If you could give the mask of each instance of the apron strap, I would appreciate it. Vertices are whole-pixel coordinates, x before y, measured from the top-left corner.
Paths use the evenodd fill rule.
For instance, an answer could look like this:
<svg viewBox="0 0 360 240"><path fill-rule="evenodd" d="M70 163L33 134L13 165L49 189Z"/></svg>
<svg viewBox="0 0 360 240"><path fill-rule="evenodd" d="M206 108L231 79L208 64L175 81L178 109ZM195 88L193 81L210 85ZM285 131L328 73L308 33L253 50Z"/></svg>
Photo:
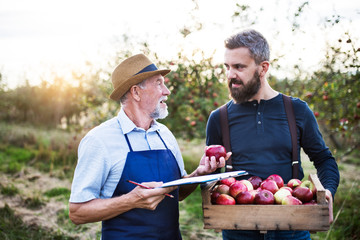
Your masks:
<svg viewBox="0 0 360 240"><path fill-rule="evenodd" d="M163 143L166 149L168 149L168 148L165 142L159 133L159 131L156 131L156 132Z"/></svg>
<svg viewBox="0 0 360 240"><path fill-rule="evenodd" d="M132 151L133 153L133 150L129 141L127 134L124 134L126 140L129 148L131 153Z"/></svg>

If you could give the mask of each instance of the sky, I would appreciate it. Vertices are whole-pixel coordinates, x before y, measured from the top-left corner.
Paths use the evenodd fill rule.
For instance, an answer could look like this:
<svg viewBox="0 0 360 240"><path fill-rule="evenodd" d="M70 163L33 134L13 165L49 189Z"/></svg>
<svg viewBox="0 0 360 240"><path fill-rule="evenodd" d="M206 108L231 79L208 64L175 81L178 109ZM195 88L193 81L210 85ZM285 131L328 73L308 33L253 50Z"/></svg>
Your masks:
<svg viewBox="0 0 360 240"><path fill-rule="evenodd" d="M283 69L278 75L286 76L291 64L302 63L305 69L316 69L324 55L326 41L336 41L346 30L353 34L355 39L360 40L360 0L311 0L304 8L304 12L295 20L300 26L300 31L292 32L291 27L297 7L305 1L269 0L265 1L197 0L197 4L192 0L133 0L129 1L117 0L0 0L0 71L4 81L10 88L23 84L26 78L32 84L39 84L41 79L56 73L69 78L72 69L81 70L87 61L101 68L125 45L118 44L123 35L127 35L132 43L148 42L150 51L157 53L164 60L171 60L180 51L191 56L194 50L200 49L208 56L214 55L215 62L223 63L223 39L250 25L243 25L247 22L238 18L233 21L231 17L237 8L235 3L248 4L250 8L247 18L256 22L252 27L263 33L270 43L273 58L278 58ZM340 15L342 20L332 28L324 28L324 18ZM202 28L192 32L184 38L180 33L180 29L186 27L193 31L200 22ZM140 52L140 47L132 49L133 54Z"/></svg>

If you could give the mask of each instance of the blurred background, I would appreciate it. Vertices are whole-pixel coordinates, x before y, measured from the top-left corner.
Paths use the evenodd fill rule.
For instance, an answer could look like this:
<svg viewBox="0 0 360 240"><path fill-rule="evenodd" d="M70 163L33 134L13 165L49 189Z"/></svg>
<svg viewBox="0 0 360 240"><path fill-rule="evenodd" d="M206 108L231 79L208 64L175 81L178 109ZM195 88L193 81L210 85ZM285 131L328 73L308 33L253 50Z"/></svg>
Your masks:
<svg viewBox="0 0 360 240"><path fill-rule="evenodd" d="M356 239L360 237L359 216L356 208L360 203L359 171L360 161L360 74L359 70L360 62L360 2L353 0L336 1L332 0L290 1L280 0L256 1L239 1L191 0L173 1L159 0L153 1L139 0L127 1L105 0L72 1L18 0L8 1L0 0L0 227L0 235L8 239L30 239L51 239L93 239L99 237L99 224L73 225L68 218L68 200L72 176L77 159L77 147L82 137L93 127L117 114L120 105L108 99L112 90L111 73L115 66L128 56L143 52L161 68L169 68L173 71L166 76L166 83L172 93L167 102L170 114L162 122L167 125L178 139L188 172L194 171L203 152L206 122L211 111L229 101L223 63L224 39L242 29L253 28L261 32L268 40L271 48L271 66L268 79L273 89L305 100L314 112L326 141L337 160L341 171L341 183L335 199L334 213L335 221L329 232L313 233L313 239ZM219 232L203 230L200 189L181 204L181 229L185 239L221 239ZM307 173L315 172L311 162L305 164Z"/></svg>

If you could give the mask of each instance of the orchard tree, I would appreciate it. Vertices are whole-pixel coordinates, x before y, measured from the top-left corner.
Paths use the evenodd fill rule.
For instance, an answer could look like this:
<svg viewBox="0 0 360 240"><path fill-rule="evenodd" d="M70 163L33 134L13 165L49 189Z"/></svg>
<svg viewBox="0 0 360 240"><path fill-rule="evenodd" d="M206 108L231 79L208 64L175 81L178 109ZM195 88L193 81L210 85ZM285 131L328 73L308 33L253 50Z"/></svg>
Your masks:
<svg viewBox="0 0 360 240"><path fill-rule="evenodd" d="M224 69L222 65L213 65L212 58L202 59L201 63L194 60L190 60L182 56L179 52L179 57L178 61L172 61L161 64L165 66L169 66L174 70L165 77L165 82L171 93L167 102L169 109L169 116L162 121L174 132L176 136L188 139L205 137L205 129L208 117L212 110L217 108L228 100L228 94L225 80L223 79L224 75Z"/></svg>
<svg viewBox="0 0 360 240"><path fill-rule="evenodd" d="M314 110L326 133L330 138L333 144L337 149L345 151L345 155L349 154L360 147L360 133L359 135L360 122L360 45L352 40L349 34L345 33L334 46L329 46L326 60L322 69L314 73L307 86L307 92L304 97L306 97L311 106Z"/></svg>

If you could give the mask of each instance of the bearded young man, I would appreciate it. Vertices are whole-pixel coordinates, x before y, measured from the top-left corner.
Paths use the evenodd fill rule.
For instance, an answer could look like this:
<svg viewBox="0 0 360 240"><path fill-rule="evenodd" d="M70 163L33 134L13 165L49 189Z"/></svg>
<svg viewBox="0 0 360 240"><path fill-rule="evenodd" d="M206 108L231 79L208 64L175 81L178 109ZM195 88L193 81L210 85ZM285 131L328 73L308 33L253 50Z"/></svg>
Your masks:
<svg viewBox="0 0 360 240"><path fill-rule="evenodd" d="M263 180L272 174L279 174L286 183L292 178L292 145L290 132L282 94L271 88L266 78L270 65L269 61L270 57L269 45L261 33L254 30L246 30L230 37L225 42L225 48L224 61L229 91L232 98L226 105L230 137L230 141L232 156L232 170L245 170L251 175L260 176ZM329 202L330 223L332 220L332 199L336 192L339 182L339 173L337 164L329 149L325 144L313 113L305 102L297 98L291 97L291 102L294 110L296 121L298 159L300 160L300 149L302 148L316 167L319 178L326 191L327 198ZM236 239L289 239L293 240L300 239L310 239L310 233L306 231L269 231L265 234L255 231L223 230L223 239L229 240ZM207 145L219 144L224 145L222 138L222 132L220 124L220 110L218 109L210 114L206 131L207 135L206 140ZM299 160L299 180L305 176Z"/></svg>
<svg viewBox="0 0 360 240"><path fill-rule="evenodd" d="M197 185L185 185L181 187L158 188L162 183L182 178L206 175L225 165L225 160L223 156L218 163L214 157L210 158L203 156L196 170L188 176L185 170L184 163L176 139L166 126L155 120L167 117L168 113L166 101L171 93L164 83L164 76L171 70L159 70L144 54L138 54L123 61L116 67L112 75L112 81L114 88L110 98L121 103L121 108L118 115L91 130L81 141L78 151L78 161L75 171L72 185L69 208L70 219L76 224L102 221L102 239L142 239L146 240L161 239L181 239L179 228L179 212L178 201L183 199L195 189ZM143 188L129 183L129 180L141 183L150 189ZM174 198L164 197L170 193Z"/></svg>

